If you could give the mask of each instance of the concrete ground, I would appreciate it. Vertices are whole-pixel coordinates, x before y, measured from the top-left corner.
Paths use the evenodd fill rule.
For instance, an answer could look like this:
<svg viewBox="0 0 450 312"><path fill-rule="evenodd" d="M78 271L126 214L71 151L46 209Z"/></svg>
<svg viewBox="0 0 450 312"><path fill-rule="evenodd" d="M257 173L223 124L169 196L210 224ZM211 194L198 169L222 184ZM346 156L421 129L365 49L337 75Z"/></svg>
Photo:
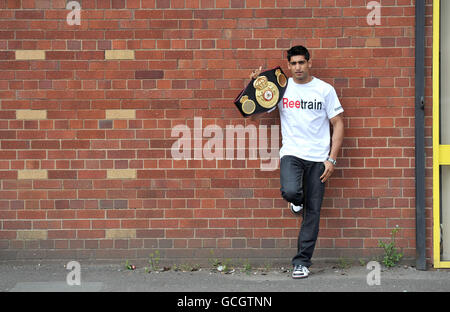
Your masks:
<svg viewBox="0 0 450 312"><path fill-rule="evenodd" d="M8 262L0 264L0 292L140 292L198 292L202 293L211 292L250 292L254 294L265 292L446 292L450 291L450 270L437 270L419 271L410 266L404 265L389 269L382 268L378 271L374 267L367 269L366 266L354 265L348 268L340 268L335 265L315 265L310 268L311 273L308 278L300 280L291 279L291 268L250 269L246 272L242 269L235 269L227 274L212 268L201 268L195 271L176 271L172 269L162 272L148 272L144 267L138 267L134 270L128 270L124 264L86 264L80 263L79 274L74 266L70 270L66 268L66 262L59 262L43 264L15 264ZM80 285L67 285L79 281Z"/></svg>

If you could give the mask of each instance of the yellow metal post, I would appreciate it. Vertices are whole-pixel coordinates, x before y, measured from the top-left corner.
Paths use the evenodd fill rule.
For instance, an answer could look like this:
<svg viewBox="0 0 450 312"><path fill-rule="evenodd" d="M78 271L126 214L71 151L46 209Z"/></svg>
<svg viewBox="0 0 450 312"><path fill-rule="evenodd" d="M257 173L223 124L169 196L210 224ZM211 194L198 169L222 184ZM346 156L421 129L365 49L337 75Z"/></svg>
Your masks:
<svg viewBox="0 0 450 312"><path fill-rule="evenodd" d="M440 145L439 136L440 138L440 96L439 98L440 90L440 0L433 0L433 78L433 83L433 263L435 268L450 268L450 261L441 261L440 254L440 241L441 237L440 226L440 169L440 165L450 165L450 145Z"/></svg>

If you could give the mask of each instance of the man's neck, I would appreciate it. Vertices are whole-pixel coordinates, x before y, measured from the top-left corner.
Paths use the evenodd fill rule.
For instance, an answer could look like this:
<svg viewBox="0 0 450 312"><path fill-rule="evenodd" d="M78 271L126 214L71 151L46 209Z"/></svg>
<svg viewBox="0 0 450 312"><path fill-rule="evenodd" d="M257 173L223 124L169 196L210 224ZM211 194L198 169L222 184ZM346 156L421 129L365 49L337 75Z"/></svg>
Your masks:
<svg viewBox="0 0 450 312"><path fill-rule="evenodd" d="M312 81L313 80L313 76L308 76L307 78L302 80L298 80L294 78L293 79L295 83L300 84L306 84Z"/></svg>

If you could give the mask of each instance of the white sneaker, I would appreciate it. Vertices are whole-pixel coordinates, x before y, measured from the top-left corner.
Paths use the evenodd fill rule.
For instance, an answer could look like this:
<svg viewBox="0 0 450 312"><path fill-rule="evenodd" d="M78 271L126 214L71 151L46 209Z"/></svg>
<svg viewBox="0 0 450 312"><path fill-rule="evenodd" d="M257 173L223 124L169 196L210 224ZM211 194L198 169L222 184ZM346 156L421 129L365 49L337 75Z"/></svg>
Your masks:
<svg viewBox="0 0 450 312"><path fill-rule="evenodd" d="M307 278L308 277L310 272L306 266L300 265L295 265L292 274L292 278L297 279L303 278Z"/></svg>
<svg viewBox="0 0 450 312"><path fill-rule="evenodd" d="M297 206L292 203L290 203L290 207L291 211L295 214L297 214L301 212L303 208L303 205Z"/></svg>

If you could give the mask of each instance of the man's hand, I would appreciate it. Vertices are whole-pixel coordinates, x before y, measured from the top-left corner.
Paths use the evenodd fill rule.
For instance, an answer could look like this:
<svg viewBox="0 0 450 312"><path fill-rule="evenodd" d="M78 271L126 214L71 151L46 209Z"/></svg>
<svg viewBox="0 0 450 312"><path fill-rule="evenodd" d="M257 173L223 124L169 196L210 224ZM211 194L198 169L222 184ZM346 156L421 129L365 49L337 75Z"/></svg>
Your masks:
<svg viewBox="0 0 450 312"><path fill-rule="evenodd" d="M334 117L330 121L333 127L332 142L331 147L330 158L337 159L339 151L342 145L344 136L344 127L343 114L341 113ZM329 161L325 161L325 170L320 178L322 183L326 182L333 173L335 169L333 164Z"/></svg>
<svg viewBox="0 0 450 312"><path fill-rule="evenodd" d="M260 66L259 69L258 69L254 71L250 74L250 79L256 79L258 77L262 70L262 66Z"/></svg>
<svg viewBox="0 0 450 312"><path fill-rule="evenodd" d="M334 165L331 162L327 161L324 162L325 168L325 169L323 173L320 178L322 183L325 183L328 179L333 173L335 168L334 169Z"/></svg>

